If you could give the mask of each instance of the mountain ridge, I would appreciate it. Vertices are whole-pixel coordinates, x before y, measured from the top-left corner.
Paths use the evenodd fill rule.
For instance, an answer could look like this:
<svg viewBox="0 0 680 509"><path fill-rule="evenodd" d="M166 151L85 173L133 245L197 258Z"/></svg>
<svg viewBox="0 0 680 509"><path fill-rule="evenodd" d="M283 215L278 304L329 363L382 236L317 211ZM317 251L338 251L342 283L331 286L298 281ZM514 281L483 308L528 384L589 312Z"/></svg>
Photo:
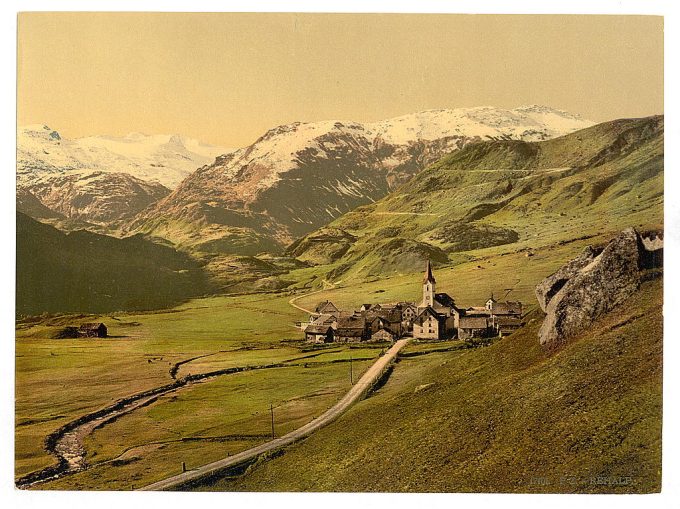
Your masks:
<svg viewBox="0 0 680 509"><path fill-rule="evenodd" d="M663 222L663 115L639 119L623 119L607 122L554 139L537 142L502 140L474 143L439 160L381 200L355 209L290 246L289 253L304 261L318 264L318 253L326 253L326 275L329 279L382 274L414 270L423 263L428 247L441 249L454 258L469 257L458 253L510 244L529 251L547 243L629 226ZM390 260L401 259L395 239L419 243L422 254L411 264L393 266Z"/></svg>
<svg viewBox="0 0 680 509"><path fill-rule="evenodd" d="M213 164L201 167L183 182L169 195L140 213L129 230L164 238L183 248L200 251L255 255L264 248L279 250L299 237L330 222L344 213L381 198L446 153L457 150L471 142L486 139L545 139L593 124L576 116L545 107L532 106L508 110L486 107L451 110L430 110L370 124L334 120L309 123L296 122L271 128L251 145L217 158Z"/></svg>

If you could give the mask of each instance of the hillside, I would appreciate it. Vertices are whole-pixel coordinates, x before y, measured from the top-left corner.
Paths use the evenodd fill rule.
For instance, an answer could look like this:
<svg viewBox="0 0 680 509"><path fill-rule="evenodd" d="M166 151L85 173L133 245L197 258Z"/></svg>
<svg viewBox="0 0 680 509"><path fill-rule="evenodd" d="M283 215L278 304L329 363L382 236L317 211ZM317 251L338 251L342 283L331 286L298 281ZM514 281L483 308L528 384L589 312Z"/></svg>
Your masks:
<svg viewBox="0 0 680 509"><path fill-rule="evenodd" d="M158 309L180 302L190 297L204 294L212 289L203 270L197 262L169 247L152 243L138 236L120 239L83 231L76 231L67 234L18 212L17 221L16 315L64 312L104 312L120 310Z"/></svg>
<svg viewBox="0 0 680 509"><path fill-rule="evenodd" d="M540 347L536 336L543 316L535 310L528 318L530 323L523 329L484 348L426 353L417 344L405 351L386 385L332 424L282 454L253 466L241 477L214 479L199 489L247 491L445 492L527 492L646 493L660 490L662 379L662 282L658 279L647 282L622 306L595 322L590 330L553 351Z"/></svg>
<svg viewBox="0 0 680 509"><path fill-rule="evenodd" d="M182 248L200 252L251 255L264 251L278 252L297 238L327 224L347 212L380 199L406 182L415 174L444 155L475 141L498 139L542 140L577 130L593 124L574 115L544 107L531 106L509 110L487 107L452 110L432 110L369 124L334 120L314 123L295 123L274 127L249 146L219 157L213 164L200 168L184 181L168 196L139 214L130 230L164 238Z"/></svg>
<svg viewBox="0 0 680 509"><path fill-rule="evenodd" d="M63 218L75 223L98 225L113 231L149 205L168 195L170 191L158 182L147 182L126 173L97 172L72 172L62 175L48 175L19 187L17 193L18 197L33 197L28 200L17 200L17 210L37 219ZM53 221L60 226L64 226L64 221ZM44 212L44 208L51 211L52 216Z"/></svg>
<svg viewBox="0 0 680 509"><path fill-rule="evenodd" d="M453 261L469 258L468 252L474 250L477 255L493 251L493 247L511 244L528 252L559 241L611 231L631 225L659 225L663 219L663 116L607 122L554 139L536 142L497 140L471 144L431 165L380 201L357 208L290 246L289 253L303 260L331 265L318 268L331 280L414 271L429 257ZM322 260L317 256L320 251L326 254Z"/></svg>

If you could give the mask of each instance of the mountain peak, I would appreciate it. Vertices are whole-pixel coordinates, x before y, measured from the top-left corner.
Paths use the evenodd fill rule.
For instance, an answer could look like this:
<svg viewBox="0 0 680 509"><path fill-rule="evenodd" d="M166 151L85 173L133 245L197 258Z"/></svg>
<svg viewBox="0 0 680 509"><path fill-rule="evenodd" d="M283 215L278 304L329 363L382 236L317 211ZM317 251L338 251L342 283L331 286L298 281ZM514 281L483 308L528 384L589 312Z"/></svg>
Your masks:
<svg viewBox="0 0 680 509"><path fill-rule="evenodd" d="M581 115L563 110L544 105L534 104L529 104L531 105L526 105L515 108L513 111L519 112L530 113L553 114L565 117L581 119Z"/></svg>
<svg viewBox="0 0 680 509"><path fill-rule="evenodd" d="M37 137L46 139L57 140L61 140L61 137L57 131L52 129L48 125L42 124L31 124L33 125L28 125L21 128L20 129L19 133L32 137Z"/></svg>

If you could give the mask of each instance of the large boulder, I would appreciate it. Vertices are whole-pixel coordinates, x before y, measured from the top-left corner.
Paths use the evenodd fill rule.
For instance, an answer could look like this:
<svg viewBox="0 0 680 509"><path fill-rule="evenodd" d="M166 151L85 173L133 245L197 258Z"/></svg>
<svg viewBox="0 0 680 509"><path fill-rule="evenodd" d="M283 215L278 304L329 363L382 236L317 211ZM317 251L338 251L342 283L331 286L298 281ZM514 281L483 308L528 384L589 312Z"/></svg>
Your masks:
<svg viewBox="0 0 680 509"><path fill-rule="evenodd" d="M661 260L657 253L663 244L656 240L651 244L648 239L643 239L635 229L629 228L622 232L603 249L586 248L580 256L571 261L539 284L535 291L539 304L546 314L544 321L539 332L540 344L552 343L561 340L581 331L587 327L596 319L622 303L639 288L641 280L641 270L651 268L649 260Z"/></svg>
<svg viewBox="0 0 680 509"><path fill-rule="evenodd" d="M592 262L602 251L602 249L597 249L588 245L580 255L566 264L553 274L542 281L535 289L535 293L542 311L546 312L549 301L555 296L570 279L579 274L581 270Z"/></svg>

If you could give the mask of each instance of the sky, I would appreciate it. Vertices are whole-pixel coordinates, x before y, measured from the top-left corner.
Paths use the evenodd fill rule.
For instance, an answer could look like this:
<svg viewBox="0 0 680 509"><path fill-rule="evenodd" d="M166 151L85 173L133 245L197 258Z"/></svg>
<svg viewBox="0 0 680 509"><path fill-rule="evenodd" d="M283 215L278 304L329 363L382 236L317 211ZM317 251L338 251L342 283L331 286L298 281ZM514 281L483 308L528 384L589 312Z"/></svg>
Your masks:
<svg viewBox="0 0 680 509"><path fill-rule="evenodd" d="M509 108L530 104L541 104L569 111L598 122L625 117L637 117L663 113L663 18L647 16L609 16L395 14L60 13L20 13L18 23L17 124L46 124L68 138L100 134L123 135L131 132L156 133L179 133L227 148L248 145L272 127L295 121L343 120L374 121L428 109L486 106Z"/></svg>

